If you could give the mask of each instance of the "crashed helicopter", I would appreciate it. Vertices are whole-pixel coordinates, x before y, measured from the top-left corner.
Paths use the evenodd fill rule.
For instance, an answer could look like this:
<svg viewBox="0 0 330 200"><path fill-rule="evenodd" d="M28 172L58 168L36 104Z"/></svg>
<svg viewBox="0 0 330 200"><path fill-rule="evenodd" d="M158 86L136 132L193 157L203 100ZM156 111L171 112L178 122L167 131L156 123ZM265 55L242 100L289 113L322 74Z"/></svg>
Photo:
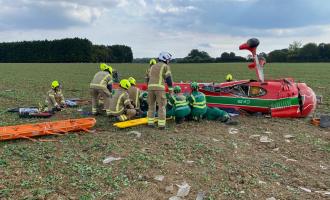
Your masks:
<svg viewBox="0 0 330 200"><path fill-rule="evenodd" d="M288 118L294 118L305 117L312 113L316 107L316 96L313 90L304 83L295 82L293 78L270 79L270 80L265 79L263 71L266 61L264 58L257 55L257 48L259 44L259 40L255 38L251 38L245 43L239 46L239 50L247 50L251 52L253 57L254 62L248 65L249 69L256 70L257 80L242 80L220 83L199 83L199 91L206 95L206 102L209 107L216 107L227 110L244 111L250 113L258 113L269 114L273 117ZM174 83L174 85L180 85L183 93L190 93L190 83ZM138 84L137 86L142 90L147 90L147 84Z"/></svg>

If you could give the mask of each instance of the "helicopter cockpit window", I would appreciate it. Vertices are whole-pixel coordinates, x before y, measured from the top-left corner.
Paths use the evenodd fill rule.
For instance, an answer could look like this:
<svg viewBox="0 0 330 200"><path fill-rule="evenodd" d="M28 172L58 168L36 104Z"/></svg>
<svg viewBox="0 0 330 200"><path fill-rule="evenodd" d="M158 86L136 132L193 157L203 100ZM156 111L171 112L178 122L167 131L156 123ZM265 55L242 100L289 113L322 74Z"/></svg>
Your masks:
<svg viewBox="0 0 330 200"><path fill-rule="evenodd" d="M214 86L210 85L206 85L202 87L203 90L211 92L214 92Z"/></svg>
<svg viewBox="0 0 330 200"><path fill-rule="evenodd" d="M249 91L249 96L252 97L257 97L265 95L267 93L266 90L260 87L256 86L250 86Z"/></svg>
<svg viewBox="0 0 330 200"><path fill-rule="evenodd" d="M230 92L231 93L238 96L247 96L248 92L248 85L235 85L237 86L233 86Z"/></svg>

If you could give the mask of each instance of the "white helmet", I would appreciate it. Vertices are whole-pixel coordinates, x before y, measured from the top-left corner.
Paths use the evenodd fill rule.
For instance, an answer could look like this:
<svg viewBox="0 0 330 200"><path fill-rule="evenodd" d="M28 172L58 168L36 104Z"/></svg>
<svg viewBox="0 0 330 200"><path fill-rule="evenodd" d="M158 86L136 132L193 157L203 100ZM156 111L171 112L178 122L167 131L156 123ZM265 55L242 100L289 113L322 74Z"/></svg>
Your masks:
<svg viewBox="0 0 330 200"><path fill-rule="evenodd" d="M166 62L171 60L172 59L172 55L170 53L166 52L161 52L159 55L158 59L161 61L162 61Z"/></svg>

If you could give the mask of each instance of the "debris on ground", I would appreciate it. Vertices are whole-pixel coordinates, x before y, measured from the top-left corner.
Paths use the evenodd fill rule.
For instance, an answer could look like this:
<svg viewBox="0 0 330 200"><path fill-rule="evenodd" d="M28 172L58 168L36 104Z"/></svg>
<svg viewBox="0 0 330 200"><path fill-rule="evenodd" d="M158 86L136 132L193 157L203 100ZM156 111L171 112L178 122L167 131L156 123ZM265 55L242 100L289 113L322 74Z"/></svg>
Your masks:
<svg viewBox="0 0 330 200"><path fill-rule="evenodd" d="M268 131L263 132L266 134L272 134L272 132Z"/></svg>
<svg viewBox="0 0 330 200"><path fill-rule="evenodd" d="M123 159L120 157L116 157L118 158L110 156L108 157L107 158L103 160L103 164L108 164L112 162L113 161L117 161Z"/></svg>
<svg viewBox="0 0 330 200"><path fill-rule="evenodd" d="M288 134L289 135L284 135L285 140L286 139L290 139L295 137L295 136Z"/></svg>
<svg viewBox="0 0 330 200"><path fill-rule="evenodd" d="M170 200L181 200L181 198L176 196L173 196L168 199Z"/></svg>
<svg viewBox="0 0 330 200"><path fill-rule="evenodd" d="M324 170L329 169L327 167L320 164L320 168Z"/></svg>
<svg viewBox="0 0 330 200"><path fill-rule="evenodd" d="M265 200L276 200L276 198L272 197L268 198Z"/></svg>
<svg viewBox="0 0 330 200"><path fill-rule="evenodd" d="M179 197L184 197L188 195L190 191L190 187L191 187L188 183L184 181L184 182L181 183L181 185L177 185L179 188L176 196Z"/></svg>
<svg viewBox="0 0 330 200"><path fill-rule="evenodd" d="M199 191L197 195L196 200L203 200L205 197L205 192L201 191Z"/></svg>
<svg viewBox="0 0 330 200"><path fill-rule="evenodd" d="M261 136L260 138L260 142L263 143L269 143L273 141L272 139L268 138L268 136Z"/></svg>
<svg viewBox="0 0 330 200"><path fill-rule="evenodd" d="M172 183L171 185L165 187L165 192L168 193L172 193L174 191L174 187Z"/></svg>
<svg viewBox="0 0 330 200"><path fill-rule="evenodd" d="M279 151L279 147L275 148L274 147L273 151Z"/></svg>
<svg viewBox="0 0 330 200"><path fill-rule="evenodd" d="M317 193L321 194L325 196L330 196L330 191L315 191L315 193Z"/></svg>
<svg viewBox="0 0 330 200"><path fill-rule="evenodd" d="M143 133L141 133L137 131L129 131L127 134L131 135L129 134L135 134L137 138L140 138L142 134Z"/></svg>
<svg viewBox="0 0 330 200"><path fill-rule="evenodd" d="M164 180L164 176L162 175L158 175L154 177L154 180L159 181L160 181L160 182Z"/></svg>
<svg viewBox="0 0 330 200"><path fill-rule="evenodd" d="M297 160L293 159L286 159L287 162L297 162Z"/></svg>
<svg viewBox="0 0 330 200"><path fill-rule="evenodd" d="M311 193L312 191L310 189L303 187L299 187L300 189L306 192Z"/></svg>
<svg viewBox="0 0 330 200"><path fill-rule="evenodd" d="M187 160L183 162L187 163L185 164L190 164L190 165L194 163L196 161Z"/></svg>
<svg viewBox="0 0 330 200"><path fill-rule="evenodd" d="M219 142L220 140L213 138L211 139L215 142Z"/></svg>
<svg viewBox="0 0 330 200"><path fill-rule="evenodd" d="M266 182L264 181L259 180L258 183L261 184L266 184Z"/></svg>
<svg viewBox="0 0 330 200"><path fill-rule="evenodd" d="M281 155L282 157L286 159L287 162L297 162L297 160L288 158L287 156Z"/></svg>
<svg viewBox="0 0 330 200"><path fill-rule="evenodd" d="M251 135L249 136L250 140L252 138L256 138L261 136L257 134L253 134L255 135Z"/></svg>
<svg viewBox="0 0 330 200"><path fill-rule="evenodd" d="M238 133L238 129L234 128L229 128L228 130L229 134L237 134Z"/></svg>
<svg viewBox="0 0 330 200"><path fill-rule="evenodd" d="M288 139L285 139L285 142L290 143L292 142Z"/></svg>

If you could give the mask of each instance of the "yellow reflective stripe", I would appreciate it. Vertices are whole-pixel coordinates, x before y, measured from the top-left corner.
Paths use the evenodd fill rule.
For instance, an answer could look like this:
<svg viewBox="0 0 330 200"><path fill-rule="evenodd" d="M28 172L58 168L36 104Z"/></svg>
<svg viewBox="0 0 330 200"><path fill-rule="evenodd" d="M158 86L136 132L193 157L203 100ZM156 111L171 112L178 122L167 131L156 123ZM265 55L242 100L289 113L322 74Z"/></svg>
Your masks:
<svg viewBox="0 0 330 200"><path fill-rule="evenodd" d="M153 124L155 120L155 118L149 118L147 119L148 123L149 124Z"/></svg>
<svg viewBox="0 0 330 200"><path fill-rule="evenodd" d="M127 120L127 119L126 115L120 115L119 117L121 121L123 121Z"/></svg>
<svg viewBox="0 0 330 200"><path fill-rule="evenodd" d="M182 100L178 101L175 101L176 104L187 103L186 101Z"/></svg>
<svg viewBox="0 0 330 200"><path fill-rule="evenodd" d="M159 77L159 83L157 84L162 85L164 84L162 84L163 82L163 72L165 65L164 63L161 67Z"/></svg>
<svg viewBox="0 0 330 200"><path fill-rule="evenodd" d="M116 107L116 111L120 110L119 109L120 104L121 100L125 94L126 93L122 93L119 97L117 101ZM124 103L125 103L125 102L124 101Z"/></svg>
<svg viewBox="0 0 330 200"><path fill-rule="evenodd" d="M201 109L206 107L206 105L202 105L202 106L195 105L195 106L192 107L195 108L201 108Z"/></svg>
<svg viewBox="0 0 330 200"><path fill-rule="evenodd" d="M188 105L188 103L186 101L185 103L180 103L174 105L177 107L179 107Z"/></svg>
<svg viewBox="0 0 330 200"><path fill-rule="evenodd" d="M171 71L169 71L165 73L165 76L171 75Z"/></svg>
<svg viewBox="0 0 330 200"><path fill-rule="evenodd" d="M158 123L158 125L161 126L165 126L166 122L166 120L160 120L159 118Z"/></svg>
<svg viewBox="0 0 330 200"><path fill-rule="evenodd" d="M109 74L103 78L100 83L100 85L104 85L102 86L107 85L107 82L106 80L109 76L110 80L109 82L111 83L112 79L111 81L112 78L110 74Z"/></svg>
<svg viewBox="0 0 330 200"><path fill-rule="evenodd" d="M127 98L124 102L125 105L127 102L130 102L129 98L128 100Z"/></svg>
<svg viewBox="0 0 330 200"><path fill-rule="evenodd" d="M135 106L139 105L138 104L139 98L139 89L137 88L135 102Z"/></svg>
<svg viewBox="0 0 330 200"><path fill-rule="evenodd" d="M151 87L149 86L154 87L160 87L165 89L165 86L164 85L154 84L149 84L148 87Z"/></svg>
<svg viewBox="0 0 330 200"><path fill-rule="evenodd" d="M193 99L193 104L194 104L196 100L195 99L194 95L191 95L192 101Z"/></svg>
<svg viewBox="0 0 330 200"><path fill-rule="evenodd" d="M192 104L194 105L203 105L207 102L204 101L202 102L196 102Z"/></svg>
<svg viewBox="0 0 330 200"><path fill-rule="evenodd" d="M51 97L55 98L55 96L51 94L49 94L49 97Z"/></svg>
<svg viewBox="0 0 330 200"><path fill-rule="evenodd" d="M95 84L91 83L90 86L95 86L104 88L108 88L104 85L98 84Z"/></svg>

